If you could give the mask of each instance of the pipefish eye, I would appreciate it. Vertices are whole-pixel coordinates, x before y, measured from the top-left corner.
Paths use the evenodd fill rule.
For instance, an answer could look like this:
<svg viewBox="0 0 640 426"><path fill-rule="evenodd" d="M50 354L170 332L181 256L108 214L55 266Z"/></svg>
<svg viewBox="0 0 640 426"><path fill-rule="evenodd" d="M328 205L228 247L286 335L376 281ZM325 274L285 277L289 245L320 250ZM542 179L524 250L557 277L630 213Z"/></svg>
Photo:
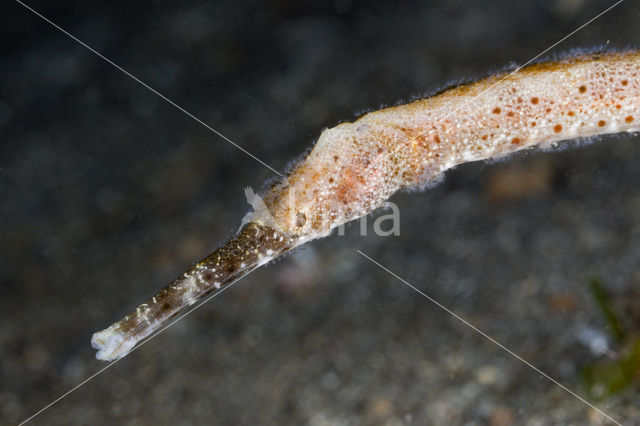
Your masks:
<svg viewBox="0 0 640 426"><path fill-rule="evenodd" d="M298 212L296 213L295 222L296 226L299 228L303 227L305 224L307 219L305 214L302 212Z"/></svg>

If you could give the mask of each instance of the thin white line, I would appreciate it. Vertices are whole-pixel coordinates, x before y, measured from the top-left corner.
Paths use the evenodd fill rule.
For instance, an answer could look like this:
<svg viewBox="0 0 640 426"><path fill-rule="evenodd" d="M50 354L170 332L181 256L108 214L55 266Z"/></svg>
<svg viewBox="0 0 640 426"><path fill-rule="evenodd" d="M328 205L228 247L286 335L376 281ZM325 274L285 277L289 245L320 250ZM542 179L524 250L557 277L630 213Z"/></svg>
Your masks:
<svg viewBox="0 0 640 426"><path fill-rule="evenodd" d="M459 106L431 125L433 128L458 111L466 106L479 99L483 95L526 66L570 37L624 1L625 0L618 0L618 1L573 31L538 54L511 72L505 75L496 82ZM407 144L418 139L420 137L425 135L430 130L424 130L409 140ZM403 145L398 144L394 150L387 155L388 157L396 153ZM373 166L382 159L373 162Z"/></svg>
<svg viewBox="0 0 640 426"><path fill-rule="evenodd" d="M28 5L19 0L14 0L18 3L60 31L114 67L140 84L185 114L211 131L240 150L277 174L282 177L283 175L272 167L239 145L234 142L218 131L159 92L97 51L38 12Z"/></svg>
<svg viewBox="0 0 640 426"><path fill-rule="evenodd" d="M197 117L127 71L103 55L20 0L15 1L78 43L83 46L114 67L163 99L170 104L213 132L280 176L282 174L201 120ZM623 426L604 412L575 393L482 331L389 270L359 250L355 250L360 254L441 308L522 362L595 410L605 417L618 425ZM144 345L149 341L233 285L252 271L249 272L207 298L201 303L164 327L133 348L127 355L112 362L89 377L65 393L19 424L21 426L25 424L115 364ZM533 61L624 1L620 0L566 36L537 55L461 106L449 114L455 112L497 85Z"/></svg>
<svg viewBox="0 0 640 426"><path fill-rule="evenodd" d="M531 59L520 66L509 75L510 75L518 71L541 56L573 35L600 17L605 14L625 0L620 0L603 11L599 14L576 29L563 38L558 41Z"/></svg>
<svg viewBox="0 0 640 426"><path fill-rule="evenodd" d="M516 73L529 64L567 39L612 9L624 1L625 0L618 0L617 2L606 9L567 35L538 54L503 77L495 83L472 98L445 116L445 118L456 112L471 102L476 100L485 93L499 84L512 75Z"/></svg>
<svg viewBox="0 0 640 426"><path fill-rule="evenodd" d="M147 338L137 345L126 355L110 363L74 387L29 417L21 422L18 426L22 426L73 392L103 372L135 351L176 323L180 321L213 298L217 296L236 283L253 271L253 269L205 299L203 301L180 317L176 319Z"/></svg>
<svg viewBox="0 0 640 426"><path fill-rule="evenodd" d="M83 381L65 393L61 396L50 403L32 415L28 418L22 421L18 426L21 426L25 424L67 396L109 368L119 361L125 358L124 357L114 361L93 374Z"/></svg>
<svg viewBox="0 0 640 426"><path fill-rule="evenodd" d="M614 419L603 411L580 396L520 356L466 320L417 288L376 261L361 251L356 249L358 253L412 289L449 314L469 327L511 355L529 367L555 384L593 409L617 425L622 426L622 424Z"/></svg>

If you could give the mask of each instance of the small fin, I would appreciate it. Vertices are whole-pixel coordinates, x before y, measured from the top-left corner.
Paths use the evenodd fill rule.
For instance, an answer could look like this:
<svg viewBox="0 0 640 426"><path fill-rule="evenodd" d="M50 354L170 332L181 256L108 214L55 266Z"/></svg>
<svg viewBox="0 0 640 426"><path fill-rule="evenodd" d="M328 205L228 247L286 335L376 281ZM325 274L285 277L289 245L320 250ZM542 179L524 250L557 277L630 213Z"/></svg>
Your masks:
<svg viewBox="0 0 640 426"><path fill-rule="evenodd" d="M254 192L250 186L245 187L245 196L248 202L254 210L245 214L241 222L241 224L236 234L248 223L253 222L272 227L272 228L277 229L274 219L261 197Z"/></svg>

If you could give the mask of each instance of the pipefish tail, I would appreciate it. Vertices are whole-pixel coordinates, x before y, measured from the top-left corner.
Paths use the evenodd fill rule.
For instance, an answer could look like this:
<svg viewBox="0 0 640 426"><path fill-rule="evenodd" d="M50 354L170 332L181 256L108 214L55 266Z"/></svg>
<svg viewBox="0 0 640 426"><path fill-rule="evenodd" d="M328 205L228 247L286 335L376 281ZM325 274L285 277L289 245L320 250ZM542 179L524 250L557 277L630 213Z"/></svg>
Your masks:
<svg viewBox="0 0 640 426"><path fill-rule="evenodd" d="M447 90L429 98L369 113L356 120L323 131L310 153L279 182L271 187L261 198L247 190L247 198L255 210L244 218L242 232L121 321L94 335L92 341L99 359L111 360L125 355L136 343L159 327L161 323L195 301L292 248L311 240L328 236L335 227L364 216L382 205L392 195L400 189L423 189L438 181L446 170L466 162L499 158L517 151L539 147L552 147L560 141L597 135L640 131L640 51L575 56L554 62L539 63L508 74L500 74Z"/></svg>

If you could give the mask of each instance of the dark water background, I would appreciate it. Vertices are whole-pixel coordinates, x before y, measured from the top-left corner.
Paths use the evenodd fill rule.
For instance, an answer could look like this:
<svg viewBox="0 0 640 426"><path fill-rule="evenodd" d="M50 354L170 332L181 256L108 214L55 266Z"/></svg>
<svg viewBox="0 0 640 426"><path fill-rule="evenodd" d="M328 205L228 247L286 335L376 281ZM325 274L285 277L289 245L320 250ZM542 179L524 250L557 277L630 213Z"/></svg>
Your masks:
<svg viewBox="0 0 640 426"><path fill-rule="evenodd" d="M427 192L394 196L401 211L401 237L359 236L357 224L347 229L347 236L321 240L248 277L36 418L32 424L370 424L503 425L600 424L601 419L593 410L454 319L355 252L362 250L572 389L586 396L580 373L585 366L607 358L589 348L596 338L608 339L611 353L620 353L586 284L591 276L599 276L628 329L638 331L640 277L640 139L624 135L561 152L521 154L508 163L466 165L448 173L444 183ZM242 188L259 186L274 174L18 4L7 0L0 7L0 198L0 418L8 425L24 419L106 364L95 360L90 335L117 320L233 234L247 208ZM389 105L441 88L447 82L482 76L510 64L525 62L614 3L596 0L383 2L207 1L50 2L33 0L30 5L278 170L309 148L322 130L382 105ZM638 2L626 1L549 52L551 56L574 48L604 46L614 49L640 45ZM631 425L638 419L640 402L637 383L598 404L614 417ZM525 183L509 196L496 189L519 173Z"/></svg>

